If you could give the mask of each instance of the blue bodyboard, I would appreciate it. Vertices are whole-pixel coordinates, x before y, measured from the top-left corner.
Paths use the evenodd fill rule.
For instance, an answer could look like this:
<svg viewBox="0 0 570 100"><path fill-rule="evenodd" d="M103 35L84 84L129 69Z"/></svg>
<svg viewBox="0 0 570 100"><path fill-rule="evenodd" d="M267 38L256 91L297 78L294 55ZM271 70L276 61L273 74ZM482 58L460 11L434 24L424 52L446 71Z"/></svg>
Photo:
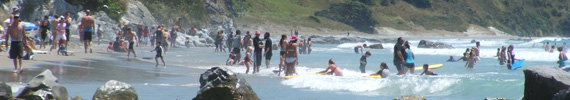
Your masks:
<svg viewBox="0 0 570 100"><path fill-rule="evenodd" d="M515 69L520 68L524 65L525 59L521 59L523 60L514 61L516 62L512 65L511 70L517 70Z"/></svg>

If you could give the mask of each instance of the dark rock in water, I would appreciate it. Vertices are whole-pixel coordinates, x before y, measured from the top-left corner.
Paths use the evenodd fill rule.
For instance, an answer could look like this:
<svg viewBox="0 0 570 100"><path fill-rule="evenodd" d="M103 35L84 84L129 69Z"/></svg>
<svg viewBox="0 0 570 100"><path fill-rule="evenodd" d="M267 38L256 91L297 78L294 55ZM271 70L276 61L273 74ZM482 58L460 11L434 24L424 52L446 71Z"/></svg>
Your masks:
<svg viewBox="0 0 570 100"><path fill-rule="evenodd" d="M104 85L98 88L93 97L93 100L138 100L138 95L136 92L135 88L133 87L129 84L122 82L114 80L107 81Z"/></svg>
<svg viewBox="0 0 570 100"><path fill-rule="evenodd" d="M471 43L476 43L477 41L476 40L472 40Z"/></svg>
<svg viewBox="0 0 570 100"><path fill-rule="evenodd" d="M20 98L28 100L45 100L50 99L63 100L67 100L68 93L66 88L62 86L59 86L57 82L58 79L54 76L50 70L48 69L34 77L17 97L18 98Z"/></svg>
<svg viewBox="0 0 570 100"><path fill-rule="evenodd" d="M483 100L508 100L510 99L499 97L488 97Z"/></svg>
<svg viewBox="0 0 570 100"><path fill-rule="evenodd" d="M12 93L11 88L10 86L3 82L1 83L0 84L0 100L6 100L12 97Z"/></svg>
<svg viewBox="0 0 570 100"><path fill-rule="evenodd" d="M200 81L200 90L197 95L193 100L260 100L257 95L246 81L244 78L238 78L237 74L233 73L228 69L218 67L214 67L201 74Z"/></svg>
<svg viewBox="0 0 570 100"><path fill-rule="evenodd" d="M277 43L276 45L274 41L274 44L272 44L272 50L278 50L279 48Z"/></svg>
<svg viewBox="0 0 570 100"><path fill-rule="evenodd" d="M553 96L552 100L570 100L570 90L568 89L565 89L561 90L555 94Z"/></svg>
<svg viewBox="0 0 570 100"><path fill-rule="evenodd" d="M445 49L445 48L449 49L454 48L452 45L446 44L440 42L436 42L425 40L421 40L418 45L417 47L420 48L426 48L441 49Z"/></svg>
<svg viewBox="0 0 570 100"><path fill-rule="evenodd" d="M523 100L551 100L553 99L553 95L557 93L561 90L570 88L570 73L564 71L557 67L537 66L535 67L530 67L525 69L524 72L525 76L525 80L524 95Z"/></svg>
<svg viewBox="0 0 570 100"><path fill-rule="evenodd" d="M392 100L427 100L425 97L417 95L411 95L407 96L403 96L400 98L395 98Z"/></svg>
<svg viewBox="0 0 570 100"><path fill-rule="evenodd" d="M368 47L368 48L373 49L384 49L384 48L382 44L373 44L369 46Z"/></svg>

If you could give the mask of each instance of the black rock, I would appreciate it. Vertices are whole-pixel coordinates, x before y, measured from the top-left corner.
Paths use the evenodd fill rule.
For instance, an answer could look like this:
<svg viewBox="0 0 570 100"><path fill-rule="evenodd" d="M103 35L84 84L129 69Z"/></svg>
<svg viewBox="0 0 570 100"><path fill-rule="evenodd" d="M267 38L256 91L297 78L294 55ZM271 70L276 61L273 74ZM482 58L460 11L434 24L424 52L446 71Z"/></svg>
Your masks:
<svg viewBox="0 0 570 100"><path fill-rule="evenodd" d="M452 45L446 44L440 42L436 42L425 40L421 40L418 45L417 47L420 48L426 48L441 49L445 49L445 48L449 49L454 48Z"/></svg>
<svg viewBox="0 0 570 100"><path fill-rule="evenodd" d="M560 90L569 89L570 87L570 73L564 71L557 67L537 66L535 67L530 67L525 69L524 72L525 76L525 80L524 95L523 100L551 100L553 99L553 95L560 92Z"/></svg>
<svg viewBox="0 0 570 100"><path fill-rule="evenodd" d="M1 83L0 84L0 100L7 100L12 97L12 93L11 88L10 86L3 82Z"/></svg>
<svg viewBox="0 0 570 100"><path fill-rule="evenodd" d="M382 44L373 44L369 46L368 47L368 48L373 49L384 49L384 48Z"/></svg>
<svg viewBox="0 0 570 100"><path fill-rule="evenodd" d="M233 73L228 69L218 67L214 67L201 74L200 80L200 90L197 95L193 100L260 100L257 95L246 81L244 78L238 78L237 74Z"/></svg>

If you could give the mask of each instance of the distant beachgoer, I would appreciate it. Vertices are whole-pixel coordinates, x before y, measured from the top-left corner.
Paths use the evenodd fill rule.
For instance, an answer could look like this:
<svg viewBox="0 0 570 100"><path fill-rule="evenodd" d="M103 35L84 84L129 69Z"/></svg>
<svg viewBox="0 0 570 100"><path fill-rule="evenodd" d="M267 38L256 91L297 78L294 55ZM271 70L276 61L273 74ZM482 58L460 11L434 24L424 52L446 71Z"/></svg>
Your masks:
<svg viewBox="0 0 570 100"><path fill-rule="evenodd" d="M252 39L249 31L247 31L246 34L243 39L243 47L246 48L250 46L253 46L253 40Z"/></svg>
<svg viewBox="0 0 570 100"><path fill-rule="evenodd" d="M166 68L165 62L163 58L164 56L163 47L162 49L161 42L157 42L156 45L155 49L154 49L149 52L153 52L156 51L157 53L155 57L155 59L156 65L154 66L158 66L159 65L158 61L158 58L160 58L163 64L164 68Z"/></svg>
<svg viewBox="0 0 570 100"><path fill-rule="evenodd" d="M493 57L497 57L497 59L500 63L501 58L500 53L500 49L502 48L497 48L497 51L496 56Z"/></svg>
<svg viewBox="0 0 570 100"><path fill-rule="evenodd" d="M449 59L448 58L447 62L455 62L459 60L455 60L453 56L451 55Z"/></svg>
<svg viewBox="0 0 570 100"><path fill-rule="evenodd" d="M390 76L391 74L387 65L385 62L382 62L380 65L380 70L373 74L370 75L380 75L383 77L381 78L386 78Z"/></svg>
<svg viewBox="0 0 570 100"><path fill-rule="evenodd" d="M403 68L402 68L406 58L404 57L407 57L406 52L406 51L403 46L403 43L406 41L401 37L400 36L397 40L397 42L394 46L394 57L393 62L396 67L398 71L397 75L402 75L403 71Z"/></svg>
<svg viewBox="0 0 570 100"><path fill-rule="evenodd" d="M229 32L226 38L226 44L229 52L230 51L231 52L233 48L233 35L234 37L233 32Z"/></svg>
<svg viewBox="0 0 570 100"><path fill-rule="evenodd" d="M542 47L544 48L546 52L549 52L550 51L550 47L549 42L547 42L545 43L547 44Z"/></svg>
<svg viewBox="0 0 570 100"><path fill-rule="evenodd" d="M232 66L234 64L235 60L236 57L234 52L230 52L229 56L226 62L226 66Z"/></svg>
<svg viewBox="0 0 570 100"><path fill-rule="evenodd" d="M107 48L107 52L111 51L109 50L114 51L114 46L112 42L109 42L109 46Z"/></svg>
<svg viewBox="0 0 570 100"><path fill-rule="evenodd" d="M190 43L190 37L186 37L185 39L185 43L184 41L186 47L189 48L191 44Z"/></svg>
<svg viewBox="0 0 570 100"><path fill-rule="evenodd" d="M567 42L564 42L562 48L563 46L563 52L565 52L566 53L569 46L565 43Z"/></svg>
<svg viewBox="0 0 570 100"><path fill-rule="evenodd" d="M304 46L305 48L304 40L302 39L300 39L298 43L299 49L299 54L304 54Z"/></svg>
<svg viewBox="0 0 570 100"><path fill-rule="evenodd" d="M56 37L52 43L52 47L51 45L50 51L52 51L56 45L59 46L56 48L59 48L60 45L57 44L61 44L65 44L66 40L67 40L65 28L66 27L66 23L64 18L61 18L61 19L57 25L56 28L55 27L57 34L56 32ZM57 43L61 41L60 40L64 40L62 42L64 43Z"/></svg>
<svg viewBox="0 0 570 100"><path fill-rule="evenodd" d="M134 45L136 40L138 40L138 37L136 33L131 30L131 28L127 28L127 33L126 31L127 36L127 38L126 36L128 42L129 42L127 54L127 59L132 51L132 54L133 52L135 59L136 57L136 53L134 49Z"/></svg>
<svg viewBox="0 0 570 100"><path fill-rule="evenodd" d="M152 26L149 33L150 35L149 39L150 41L151 47L154 47L156 37L156 33L155 35L156 31L155 27L153 24Z"/></svg>
<svg viewBox="0 0 570 100"><path fill-rule="evenodd" d="M101 24L98 24L97 31L97 32L98 45L100 45L101 38L103 38L103 31L101 29Z"/></svg>
<svg viewBox="0 0 570 100"><path fill-rule="evenodd" d="M25 31L25 25L20 22L22 20L21 19L19 15L14 15L13 17L14 21L9 25L8 29L8 33L5 38L6 40L11 42L9 54L9 58L14 60L13 61L13 62L15 70L14 69L13 73L23 72L23 66L22 68L23 62L22 62L24 55L23 57L24 50L24 46L27 45L27 39L24 39L28 36L27 35Z"/></svg>
<svg viewBox="0 0 570 100"><path fill-rule="evenodd" d="M410 70L410 73L413 74L414 74L414 69L415 71L414 67L415 65L414 58L415 60L415 55L411 49L410 48L409 42L407 40L404 44L404 48L406 49L406 60L404 64L406 67L405 66L403 73L401 74L404 74L408 71L406 70Z"/></svg>
<svg viewBox="0 0 570 100"><path fill-rule="evenodd" d="M214 42L215 47L215 52L219 52L217 51L221 52L221 50L219 50L223 48L220 48L220 44L221 42L220 38L224 39L222 37L223 31L219 31L215 38L214 37L215 41L214 39L215 43Z"/></svg>
<svg viewBox="0 0 570 100"><path fill-rule="evenodd" d="M367 44L362 44L364 45L358 45L354 47L354 52L358 54L358 53L364 53L363 50L366 46L367 48ZM359 51L360 48L360 52Z"/></svg>
<svg viewBox="0 0 570 100"><path fill-rule="evenodd" d="M472 49L468 48L467 48L465 52L464 52L462 57L459 59L455 61L458 61L463 60L464 61L468 61L469 57L471 51L470 50Z"/></svg>
<svg viewBox="0 0 570 100"><path fill-rule="evenodd" d="M82 18L80 27L82 28L84 35L83 41L84 43L84 49L86 54L87 52L87 48L89 48L91 54L92 52L92 46L91 48L92 41L93 29L95 29L95 24L94 26L95 21L93 17L91 16L90 15L90 10L87 10L86 12L86 16L85 16Z"/></svg>
<svg viewBox="0 0 570 100"><path fill-rule="evenodd" d="M551 48L549 52L552 53L554 52L554 49L556 49L556 45L555 44L551 46Z"/></svg>
<svg viewBox="0 0 570 100"><path fill-rule="evenodd" d="M52 25L50 25L51 29L50 27L51 31L50 32L51 38L48 39L52 39L50 40L52 41L48 42L53 44L55 42L60 41L58 40L52 40L55 39L57 35L57 29L56 29L60 21L59 18L60 20L60 16L56 14L54 15L53 16L54 19L52 19L50 24Z"/></svg>
<svg viewBox="0 0 570 100"><path fill-rule="evenodd" d="M235 36L234 36L232 41L233 43L233 48L232 52L234 52L236 57L235 58L236 63L238 61L240 61L241 57L241 50L243 47L244 42L243 44L241 37L241 35L240 37L241 32L240 30L236 30L236 32Z"/></svg>
<svg viewBox="0 0 570 100"><path fill-rule="evenodd" d="M268 32L267 31L264 35L265 43L265 50L263 55L266 59L264 60L266 60L265 65L266 63L266 68L269 68L270 64L270 61L273 54L272 51L273 51L272 48L272 41L270 37L270 33Z"/></svg>
<svg viewBox="0 0 570 100"><path fill-rule="evenodd" d="M429 69L429 65L428 64L424 64L423 67L424 71L419 75L437 75L437 74Z"/></svg>
<svg viewBox="0 0 570 100"><path fill-rule="evenodd" d="M40 37L41 41L40 45L40 49L42 48L46 48L46 44L48 39L46 38L48 38L48 34L50 30L49 16L44 16L44 20L42 20L40 27ZM7 31L9 31L8 29Z"/></svg>
<svg viewBox="0 0 570 100"><path fill-rule="evenodd" d="M479 61L480 59L480 55L479 57L480 53L479 50L480 52L479 46L480 48L480 43L478 40L476 43L475 53L476 55L476 61Z"/></svg>
<svg viewBox="0 0 570 100"><path fill-rule="evenodd" d="M136 41L136 47L140 46L143 42L142 38L143 36L143 27L142 23L139 23L135 26L137 26L137 28L136 32L135 32L138 38Z"/></svg>
<svg viewBox="0 0 570 100"><path fill-rule="evenodd" d="M295 35L298 36L299 36L299 31L297 30L295 30Z"/></svg>
<svg viewBox="0 0 570 100"><path fill-rule="evenodd" d="M507 68L510 69L511 69L512 66L515 62L515 53L513 52L514 48L514 47L512 44L508 46L507 57L508 55L507 59L508 63Z"/></svg>
<svg viewBox="0 0 570 100"><path fill-rule="evenodd" d="M284 64L287 45L288 45L287 37L284 33L282 36L281 34L281 38L279 42L278 46L280 49L280 59L279 66L278 66L280 71L278 72L278 76L280 76L281 70L284 70L286 68Z"/></svg>
<svg viewBox="0 0 570 100"><path fill-rule="evenodd" d="M372 52L368 51L360 58L360 68L359 66L361 73L365 73L365 69L367 62L367 58L371 56L371 53Z"/></svg>
<svg viewBox="0 0 570 100"><path fill-rule="evenodd" d="M73 20L72 19L70 12L68 12L70 11L66 12L65 18L66 22L65 20L66 24L65 31L66 32L65 36L68 38L65 43L65 47L68 47L68 42L71 40L69 39L70 37L71 32L70 29L72 25L73 24L71 24Z"/></svg>
<svg viewBox="0 0 570 100"><path fill-rule="evenodd" d="M312 43L311 38L308 38L307 46L308 48L308 54L310 54L312 50L311 47L312 47Z"/></svg>
<svg viewBox="0 0 570 100"><path fill-rule="evenodd" d="M253 38L254 54L255 55L254 58L254 72L252 73L258 73L259 71L260 66L261 66L263 51L264 45L260 38L259 39L260 35L260 31L258 29L255 33L255 37Z"/></svg>
<svg viewBox="0 0 570 100"><path fill-rule="evenodd" d="M170 43L171 47L172 48L176 48L176 40L178 36L178 31L175 30L177 29L173 28L170 32L170 36L171 38L169 40L171 44Z"/></svg>
<svg viewBox="0 0 570 100"><path fill-rule="evenodd" d="M285 60L285 66L286 64L285 72L286 76L290 76L291 75L296 74L295 67L296 64L298 64L297 43L296 43L298 38L296 37L298 36L294 35L290 38L290 40L286 47Z"/></svg>
<svg viewBox="0 0 570 100"><path fill-rule="evenodd" d="M245 58L244 56L244 60L243 62L247 69L246 68L246 73L244 74L248 74L249 72L250 67L249 66L252 61L251 56L253 48L254 47L248 47L246 51ZM254 73L253 71L252 73Z"/></svg>
<svg viewBox="0 0 570 100"><path fill-rule="evenodd" d="M163 35L162 33L163 37L162 35L163 38L161 43L164 49L164 53L165 53L167 52L169 48L169 43L170 45L169 40L171 39L171 35L170 34L168 29L167 31L167 29L163 27L163 31L162 29L163 33L162 31Z"/></svg>
<svg viewBox="0 0 570 100"><path fill-rule="evenodd" d="M506 46L502 46L501 49L499 57L500 55L500 65L505 65L505 64L507 60L506 49L507 49Z"/></svg>
<svg viewBox="0 0 570 100"><path fill-rule="evenodd" d="M564 51L563 53L563 47L561 46L556 49L560 52L558 53L560 53L558 58L560 59L556 62L560 65L557 67L561 68L566 66L566 62L568 59L565 53Z"/></svg>
<svg viewBox="0 0 570 100"><path fill-rule="evenodd" d="M65 56L69 56L67 50L67 49L62 43L59 47L59 49L57 51L58 56L60 53Z"/></svg>
<svg viewBox="0 0 570 100"><path fill-rule="evenodd" d="M472 46L471 51L468 55L468 60L465 65L465 67L472 68L473 68L476 63L475 64L476 58L475 47L473 47Z"/></svg>
<svg viewBox="0 0 570 100"><path fill-rule="evenodd" d="M329 65L328 66L325 70L318 72L321 73L327 73L328 75L332 75L334 74L336 76L343 76L343 73L341 68L336 65L335 64L334 60L332 59L331 58L328 62ZM327 71L331 70L330 71L330 72Z"/></svg>
<svg viewBox="0 0 570 100"><path fill-rule="evenodd" d="M143 30L143 37L142 38L143 42L143 46L147 46L149 44L150 40L150 30L148 26L145 26ZM152 44L151 42L150 44Z"/></svg>

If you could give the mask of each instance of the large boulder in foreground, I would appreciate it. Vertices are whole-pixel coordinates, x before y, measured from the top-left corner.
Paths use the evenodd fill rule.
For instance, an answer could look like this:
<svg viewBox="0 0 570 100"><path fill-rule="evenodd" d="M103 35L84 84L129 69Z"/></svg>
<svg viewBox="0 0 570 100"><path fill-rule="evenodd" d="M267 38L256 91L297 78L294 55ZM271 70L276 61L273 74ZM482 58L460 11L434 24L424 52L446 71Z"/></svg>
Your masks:
<svg viewBox="0 0 570 100"><path fill-rule="evenodd" d="M561 90L570 88L570 73L564 71L557 67L537 66L535 67L531 67L527 68L524 70L525 80L524 95L523 100L551 100L553 99L553 95L557 93ZM570 99L570 98L564 98L560 100L566 100Z"/></svg>
<svg viewBox="0 0 570 100"><path fill-rule="evenodd" d="M260 100L257 95L243 77L239 79L237 75L228 69L218 67L214 67L201 74L200 81L200 90L197 95L193 100Z"/></svg>
<svg viewBox="0 0 570 100"><path fill-rule="evenodd" d="M0 100L6 100L12 97L12 91L10 86L3 82L1 83L0 84Z"/></svg>
<svg viewBox="0 0 570 100"><path fill-rule="evenodd" d="M114 80L111 80L107 82L102 86L98 88L93 97L93 100L138 100L138 95L136 92L135 88L129 84L122 82Z"/></svg>
<svg viewBox="0 0 570 100"><path fill-rule="evenodd" d="M441 49L446 49L446 48L448 49L455 48L451 45L439 42L435 42L426 40L421 40L418 45L417 47L420 48L426 48Z"/></svg>
<svg viewBox="0 0 570 100"><path fill-rule="evenodd" d="M52 73L49 69L48 69L34 77L17 97L18 98L29 100L47 100L51 99L60 100L67 100L68 94L67 89L64 87L59 85L57 81L58 80Z"/></svg>

